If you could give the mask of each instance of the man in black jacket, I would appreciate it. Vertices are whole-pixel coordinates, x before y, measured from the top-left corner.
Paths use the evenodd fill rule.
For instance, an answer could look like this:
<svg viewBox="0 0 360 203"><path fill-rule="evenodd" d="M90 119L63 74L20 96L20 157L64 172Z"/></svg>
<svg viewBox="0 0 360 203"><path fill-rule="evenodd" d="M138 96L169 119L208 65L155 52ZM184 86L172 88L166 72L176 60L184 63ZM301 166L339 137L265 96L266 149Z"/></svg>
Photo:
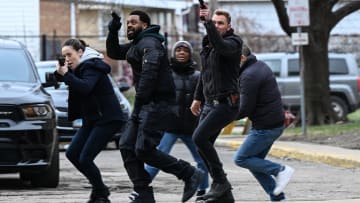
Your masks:
<svg viewBox="0 0 360 203"><path fill-rule="evenodd" d="M235 119L238 112L239 94L238 80L240 67L239 68L241 54L242 40L239 36L235 35L230 23L231 18L228 12L223 10L216 10L211 20L209 8L200 9L200 17L204 20L204 24L208 35L203 38L203 49L201 53L202 69L200 78L191 108L192 113L200 117L200 122L193 134L194 141L197 146L200 153L207 165L211 176L213 180L210 191L202 197L210 201L221 199L222 202L234 202L231 191L231 185L227 179L218 155L213 145L221 130ZM202 101L206 101L201 110Z"/></svg>
<svg viewBox="0 0 360 203"><path fill-rule="evenodd" d="M183 180L185 183L182 201L184 202L191 198L194 194L203 177L203 172L192 166L186 161L180 160L160 151L156 148L165 130L170 126L171 116L171 107L175 102L175 91L174 84L170 69L166 51L162 44L164 37L159 34L160 26L156 25L151 25L149 16L145 12L136 10L131 12L127 20L127 36L131 43L123 44L119 45L118 34L121 24L119 20L113 19L109 24L109 33L106 42L107 52L109 57L115 59L126 59L131 64L134 74L134 80L136 93L134 107L131 118L125 132L120 141L120 149L126 170L134 186L134 191L130 197L132 203L155 203L152 187L148 186L151 182L151 177L144 168L144 163L155 167L165 172L173 174L179 179Z"/></svg>
<svg viewBox="0 0 360 203"><path fill-rule="evenodd" d="M241 58L240 93L240 112L238 116L239 119L247 117L252 121L252 128L248 136L235 155L234 161L238 166L249 169L269 196L271 201L280 201L286 198L283 191L290 179L294 171L290 166L282 165L265 159L265 158L274 142L282 133L284 128L284 115L281 97L274 74L270 68L265 63L257 60L248 47L244 45Z"/></svg>

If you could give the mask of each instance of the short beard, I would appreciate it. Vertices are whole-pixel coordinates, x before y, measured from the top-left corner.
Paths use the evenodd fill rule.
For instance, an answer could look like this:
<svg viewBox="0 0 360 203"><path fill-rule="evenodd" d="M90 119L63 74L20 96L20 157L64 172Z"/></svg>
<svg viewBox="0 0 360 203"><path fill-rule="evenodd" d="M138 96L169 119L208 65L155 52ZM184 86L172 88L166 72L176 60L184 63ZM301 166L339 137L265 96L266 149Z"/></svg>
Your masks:
<svg viewBox="0 0 360 203"><path fill-rule="evenodd" d="M127 36L128 40L132 40L136 38L143 30L144 29L135 29L133 33L134 34L128 35Z"/></svg>

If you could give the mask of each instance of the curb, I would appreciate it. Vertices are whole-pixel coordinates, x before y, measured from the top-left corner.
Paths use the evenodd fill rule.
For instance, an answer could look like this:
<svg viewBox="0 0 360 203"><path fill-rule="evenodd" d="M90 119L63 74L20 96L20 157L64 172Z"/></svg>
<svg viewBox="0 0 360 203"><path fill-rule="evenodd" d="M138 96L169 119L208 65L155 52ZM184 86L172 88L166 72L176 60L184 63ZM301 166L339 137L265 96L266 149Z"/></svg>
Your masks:
<svg viewBox="0 0 360 203"><path fill-rule="evenodd" d="M269 155L280 158L286 157L305 161L309 161L319 163L323 163L334 166L346 168L360 168L360 150L352 150L335 147L320 145L291 142L281 141L276 141L270 150ZM228 147L234 149L238 149L243 142L244 138L237 138L236 137L237 141L218 138L216 141L216 145Z"/></svg>

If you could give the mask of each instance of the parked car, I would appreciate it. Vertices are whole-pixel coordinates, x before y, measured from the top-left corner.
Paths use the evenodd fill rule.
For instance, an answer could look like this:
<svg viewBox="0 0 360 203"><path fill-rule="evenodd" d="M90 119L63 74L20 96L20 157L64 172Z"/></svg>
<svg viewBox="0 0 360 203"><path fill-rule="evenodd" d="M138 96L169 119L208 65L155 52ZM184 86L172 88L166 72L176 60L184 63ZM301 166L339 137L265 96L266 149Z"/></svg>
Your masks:
<svg viewBox="0 0 360 203"><path fill-rule="evenodd" d="M46 91L50 93L53 98L55 105L56 109L56 113L58 120L56 127L61 141L70 141L75 133L82 125L82 120L78 119L74 121L68 121L67 115L68 111L68 90L67 86L63 82L59 82L54 86L46 88ZM116 94L122 109L130 118L131 106L129 102L126 97L122 94L120 90L127 90L129 87L119 87L115 82L109 74L108 76L113 86L115 93ZM37 69L39 73L41 79L44 84L46 84L46 75L49 73L53 73L56 69L56 64L58 63L55 59L50 61L44 61L36 62ZM121 131L114 135L113 139L117 146L120 137Z"/></svg>
<svg viewBox="0 0 360 203"><path fill-rule="evenodd" d="M353 112L360 107L360 78L357 64L354 56L350 54L329 53L329 64L331 104L340 119L346 120L347 114ZM263 61L270 66L276 76L282 96L283 103L287 106L290 107L292 112L296 113L300 107L300 93L299 60L299 55L294 53L256 53L257 58Z"/></svg>
<svg viewBox="0 0 360 203"><path fill-rule="evenodd" d="M42 85L34 63L30 54L22 44L16 41L0 39L0 139L0 173L20 173L20 179L26 181L30 181L33 186L44 187L57 187L59 180L59 153L58 136L56 130L56 121L55 108L50 94L47 93Z"/></svg>

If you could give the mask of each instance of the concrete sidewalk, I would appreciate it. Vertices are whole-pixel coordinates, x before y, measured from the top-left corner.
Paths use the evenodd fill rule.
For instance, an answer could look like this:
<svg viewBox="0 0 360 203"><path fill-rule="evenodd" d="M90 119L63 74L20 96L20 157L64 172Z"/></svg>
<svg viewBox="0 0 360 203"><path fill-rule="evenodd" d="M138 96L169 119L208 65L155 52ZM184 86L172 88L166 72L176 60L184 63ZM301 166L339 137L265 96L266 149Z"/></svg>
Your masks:
<svg viewBox="0 0 360 203"><path fill-rule="evenodd" d="M269 154L269 155L282 158L287 157L306 161L310 161L329 164L329 165L348 168L360 168L360 150L353 150L337 147L309 143L288 141L276 141L273 146ZM216 145L224 146L236 149L241 145L245 138L239 135L220 135L216 141Z"/></svg>

